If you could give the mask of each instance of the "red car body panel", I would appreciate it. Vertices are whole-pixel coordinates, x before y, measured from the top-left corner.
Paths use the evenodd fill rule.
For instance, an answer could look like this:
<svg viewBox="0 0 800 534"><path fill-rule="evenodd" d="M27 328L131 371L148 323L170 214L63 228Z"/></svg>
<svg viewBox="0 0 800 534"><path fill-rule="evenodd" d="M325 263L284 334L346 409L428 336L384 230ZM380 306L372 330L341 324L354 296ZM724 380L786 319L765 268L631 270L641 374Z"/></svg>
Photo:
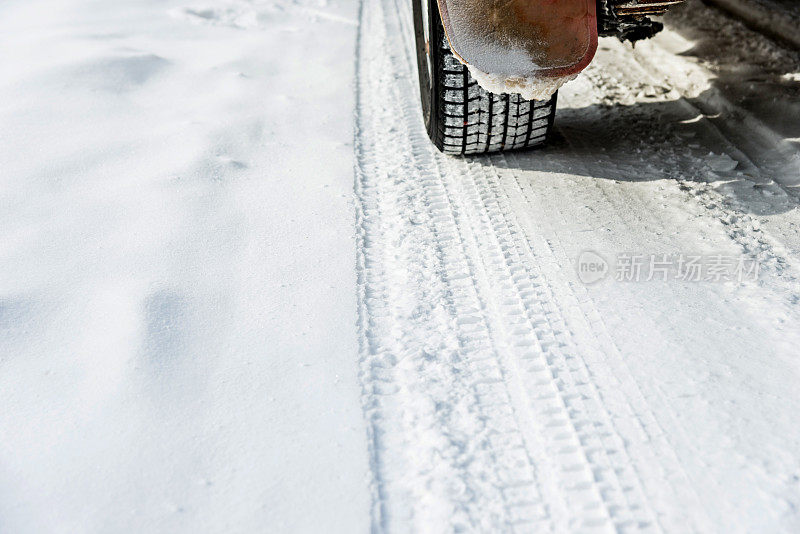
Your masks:
<svg viewBox="0 0 800 534"><path fill-rule="evenodd" d="M462 61L486 73L512 77L560 77L578 73L590 63L596 51L598 38L595 0L437 0L446 34L452 50Z"/></svg>

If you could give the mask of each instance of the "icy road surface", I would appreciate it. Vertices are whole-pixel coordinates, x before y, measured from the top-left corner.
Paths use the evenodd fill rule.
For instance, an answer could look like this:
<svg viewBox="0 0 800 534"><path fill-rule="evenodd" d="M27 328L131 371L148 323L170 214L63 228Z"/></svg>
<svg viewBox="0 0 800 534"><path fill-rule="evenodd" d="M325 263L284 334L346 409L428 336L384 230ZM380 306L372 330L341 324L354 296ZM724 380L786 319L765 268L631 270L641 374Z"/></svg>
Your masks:
<svg viewBox="0 0 800 534"><path fill-rule="evenodd" d="M635 49L604 38L593 66L561 91L554 141L544 150L468 159L443 157L427 141L419 113L409 7L405 1L248 0L5 0L0 12L0 274L0 532L27 532L780 532L800 532L800 57L696 1L667 17L668 31ZM663 263L702 257L704 281L682 280ZM588 285L576 271L580 259L608 269ZM759 267L729 280L714 261ZM623 268L633 257L645 261L638 272Z"/></svg>

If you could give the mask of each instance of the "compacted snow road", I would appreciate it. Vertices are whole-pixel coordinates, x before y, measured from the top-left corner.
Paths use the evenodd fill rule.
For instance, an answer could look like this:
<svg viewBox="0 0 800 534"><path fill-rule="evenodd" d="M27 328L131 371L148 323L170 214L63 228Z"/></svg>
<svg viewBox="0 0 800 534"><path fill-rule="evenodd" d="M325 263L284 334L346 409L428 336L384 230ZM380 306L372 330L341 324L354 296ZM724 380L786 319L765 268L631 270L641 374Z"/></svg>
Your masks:
<svg viewBox="0 0 800 534"><path fill-rule="evenodd" d="M409 10L403 1L385 0L363 4L358 61L358 119L359 279L361 291L362 365L375 480L374 525L392 531L417 530L628 531L705 532L796 531L800 526L800 332L797 188L800 178L797 138L798 54L781 49L704 6L695 4L672 16L669 31L634 50L613 40L604 40L594 65L561 93L556 139L546 150L467 159L444 157L431 148L419 118ZM588 286L577 271L579 261L609 266L606 278ZM743 267L731 281L712 273L727 261ZM694 257L705 266L697 277L676 264Z"/></svg>
<svg viewBox="0 0 800 534"><path fill-rule="evenodd" d="M592 67L560 92L555 134L546 149L467 159L442 156L426 138L419 109L408 0L195 0L177 1L11 0L0 5L0 47L18 51L0 60L0 273L0 531L330 532L798 532L800 520L800 56L695 0L667 17L667 31L635 48L604 38Z"/></svg>

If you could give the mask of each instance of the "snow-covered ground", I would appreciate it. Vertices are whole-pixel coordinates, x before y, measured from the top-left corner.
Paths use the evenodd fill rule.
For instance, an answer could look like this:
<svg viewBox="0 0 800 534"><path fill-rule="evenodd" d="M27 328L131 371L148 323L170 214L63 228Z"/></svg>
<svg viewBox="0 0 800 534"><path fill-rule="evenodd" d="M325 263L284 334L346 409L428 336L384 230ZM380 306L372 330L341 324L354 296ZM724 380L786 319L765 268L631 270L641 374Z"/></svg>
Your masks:
<svg viewBox="0 0 800 534"><path fill-rule="evenodd" d="M635 48L604 38L593 66L561 91L554 141L544 150L466 159L442 156L429 144L420 120L408 0L129 0L5 0L0 8L0 343L0 532L232 532L497 531L798 532L800 520L800 56L695 0L667 17L668 31Z"/></svg>
<svg viewBox="0 0 800 534"><path fill-rule="evenodd" d="M797 25L800 20L800 4L795 0L707 0L707 2L714 4L729 12L750 26L771 36L796 47L800 47L800 35Z"/></svg>
<svg viewBox="0 0 800 534"><path fill-rule="evenodd" d="M364 531L369 526L369 473L357 376L356 281L353 272L353 59L357 7L348 1L329 6L288 2L9 0L0 3L0 232L0 532L306 532L324 525L334 531Z"/></svg>

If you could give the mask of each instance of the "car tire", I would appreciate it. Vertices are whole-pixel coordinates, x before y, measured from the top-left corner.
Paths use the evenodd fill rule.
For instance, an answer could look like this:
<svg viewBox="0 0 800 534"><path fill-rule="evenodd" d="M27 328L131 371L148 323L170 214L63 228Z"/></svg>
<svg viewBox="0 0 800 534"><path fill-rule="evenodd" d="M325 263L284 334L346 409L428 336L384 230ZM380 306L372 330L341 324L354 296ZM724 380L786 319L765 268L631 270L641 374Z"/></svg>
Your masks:
<svg viewBox="0 0 800 534"><path fill-rule="evenodd" d="M527 100L516 94L495 94L482 89L470 74L468 69L452 53L442 25L436 0L412 0L421 104L427 132L434 145L444 153L460 155L478 154L539 146L546 142L554 121L557 93L546 101Z"/></svg>

